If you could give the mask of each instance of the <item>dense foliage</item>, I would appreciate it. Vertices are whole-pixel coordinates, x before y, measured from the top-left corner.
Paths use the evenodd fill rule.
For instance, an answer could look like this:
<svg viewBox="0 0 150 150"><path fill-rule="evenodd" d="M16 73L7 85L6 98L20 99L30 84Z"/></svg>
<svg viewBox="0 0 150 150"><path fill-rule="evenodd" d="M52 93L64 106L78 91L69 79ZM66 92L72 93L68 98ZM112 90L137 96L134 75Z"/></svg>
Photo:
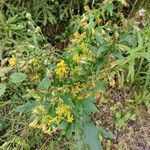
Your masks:
<svg viewBox="0 0 150 150"><path fill-rule="evenodd" d="M150 96L149 92L150 88L150 42L149 13L147 10L149 2L142 3L137 1L128 2L124 0L107 0L103 1L73 0L67 0L63 1L59 0L3 0L0 4L0 60L1 64L0 69L0 107L2 111L0 113L0 134L2 138L0 140L1 149L26 149L56 149L55 146L62 142L63 149L81 149L98 150L102 149L101 138L115 139L113 133L93 120L93 114L98 113L103 107L103 102L110 89L122 89L126 86L134 90L130 103L132 109L126 101L124 104L128 106L125 112L117 112L116 106L109 110L115 117L115 127L121 129L125 124L131 120L135 121L138 115L134 111L140 108L143 104L149 112ZM50 144L42 141L47 137L46 141L51 141Z"/></svg>

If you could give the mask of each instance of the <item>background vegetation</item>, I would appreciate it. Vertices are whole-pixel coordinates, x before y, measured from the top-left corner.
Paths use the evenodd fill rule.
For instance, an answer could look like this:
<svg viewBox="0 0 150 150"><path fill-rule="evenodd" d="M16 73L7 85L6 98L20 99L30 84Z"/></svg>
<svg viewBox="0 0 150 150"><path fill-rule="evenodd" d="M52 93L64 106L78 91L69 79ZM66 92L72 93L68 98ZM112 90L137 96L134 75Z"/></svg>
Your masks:
<svg viewBox="0 0 150 150"><path fill-rule="evenodd" d="M137 0L128 1L124 0L27 0L0 0L0 7L0 92L0 149L5 150L52 150L58 149L81 150L85 149L89 150L112 149L120 150L125 149L138 149L144 150L150 148L149 138L150 124L149 110L150 106L150 39L149 17L150 15L149 9L150 1L146 0L141 1Z"/></svg>

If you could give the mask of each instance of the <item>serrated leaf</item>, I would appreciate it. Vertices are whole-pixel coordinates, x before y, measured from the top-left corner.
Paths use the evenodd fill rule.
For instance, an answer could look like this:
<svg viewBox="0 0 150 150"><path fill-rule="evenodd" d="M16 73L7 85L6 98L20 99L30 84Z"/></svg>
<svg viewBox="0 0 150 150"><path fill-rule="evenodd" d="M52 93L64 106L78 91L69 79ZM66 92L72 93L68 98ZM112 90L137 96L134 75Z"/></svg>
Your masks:
<svg viewBox="0 0 150 150"><path fill-rule="evenodd" d="M121 35L120 42L126 44L131 45L131 46L135 45L135 39L132 33L128 32L129 33L123 33L125 34Z"/></svg>
<svg viewBox="0 0 150 150"><path fill-rule="evenodd" d="M111 17L113 15L113 11L114 7L112 3L111 3L107 5L107 10L109 13Z"/></svg>
<svg viewBox="0 0 150 150"><path fill-rule="evenodd" d="M98 111L98 110L94 103L93 102L93 98L91 101L91 99L87 99L89 100L86 100L83 102L84 108L86 112L87 113L94 112Z"/></svg>
<svg viewBox="0 0 150 150"><path fill-rule="evenodd" d="M123 59L125 57L123 57L121 52L117 51L114 51L112 54L113 56L119 59Z"/></svg>
<svg viewBox="0 0 150 150"><path fill-rule="evenodd" d="M22 73L13 73L10 77L11 82L16 83L14 84L18 84L21 83L27 79L27 78L26 74Z"/></svg>
<svg viewBox="0 0 150 150"><path fill-rule="evenodd" d="M46 77L40 82L38 87L42 89L48 89L51 84L49 79L50 78Z"/></svg>
<svg viewBox="0 0 150 150"><path fill-rule="evenodd" d="M104 44L100 45L100 46L97 50L98 55L99 55L106 50L106 48L105 44Z"/></svg>
<svg viewBox="0 0 150 150"><path fill-rule="evenodd" d="M93 52L96 52L97 49L98 48L92 45L89 45L89 50Z"/></svg>
<svg viewBox="0 0 150 150"><path fill-rule="evenodd" d="M34 103L28 102L24 104L16 107L15 111L20 112L26 113L29 112L34 108L35 108L36 104Z"/></svg>
<svg viewBox="0 0 150 150"><path fill-rule="evenodd" d="M86 144L88 145L89 149L90 150L102 150L100 141L98 137L98 131L95 125L93 124L95 123L90 122L86 123L86 124L83 130L84 134L84 139Z"/></svg>
<svg viewBox="0 0 150 150"><path fill-rule="evenodd" d="M6 88L6 84L2 83L0 83L0 97L4 95Z"/></svg>
<svg viewBox="0 0 150 150"><path fill-rule="evenodd" d="M74 103L70 100L72 97L73 96L69 93L68 93L64 95L62 95L60 96L64 102L64 104L74 107Z"/></svg>
<svg viewBox="0 0 150 150"><path fill-rule="evenodd" d="M105 42L103 38L101 38L103 37L98 34L95 35L96 41L99 45L106 43Z"/></svg>

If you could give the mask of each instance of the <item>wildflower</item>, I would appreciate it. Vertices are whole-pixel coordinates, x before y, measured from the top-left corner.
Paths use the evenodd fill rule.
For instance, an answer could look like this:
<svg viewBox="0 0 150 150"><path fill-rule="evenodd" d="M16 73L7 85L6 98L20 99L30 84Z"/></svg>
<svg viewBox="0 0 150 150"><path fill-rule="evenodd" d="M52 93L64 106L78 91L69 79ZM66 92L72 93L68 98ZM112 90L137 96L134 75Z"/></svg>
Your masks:
<svg viewBox="0 0 150 150"><path fill-rule="evenodd" d="M74 43L79 43L86 38L86 32L81 33L81 34L77 32L75 32L74 35L74 37L71 41Z"/></svg>
<svg viewBox="0 0 150 150"><path fill-rule="evenodd" d="M8 77L5 76L1 77L1 81L5 81L7 78Z"/></svg>
<svg viewBox="0 0 150 150"><path fill-rule="evenodd" d="M83 17L81 21L81 25L84 27L89 23L86 21L88 21L86 17Z"/></svg>
<svg viewBox="0 0 150 150"><path fill-rule="evenodd" d="M14 56L8 60L9 63L11 67L14 67L16 64L16 58L14 58Z"/></svg>
<svg viewBox="0 0 150 150"><path fill-rule="evenodd" d="M87 45L83 43L80 45L80 49L81 48L83 52L87 52L88 50Z"/></svg>
<svg viewBox="0 0 150 150"><path fill-rule="evenodd" d="M71 123L73 120L73 116L70 111L72 108L72 107L64 104L62 105L56 109L56 112L58 119L65 119L69 122Z"/></svg>
<svg viewBox="0 0 150 150"><path fill-rule="evenodd" d="M90 11L90 10L89 6L85 5L87 6L84 6L84 10L88 12Z"/></svg>
<svg viewBox="0 0 150 150"><path fill-rule="evenodd" d="M80 90L81 89L77 86L76 86L72 88L71 92L75 97L77 93L78 94Z"/></svg>
<svg viewBox="0 0 150 150"><path fill-rule="evenodd" d="M36 74L32 79L34 80L32 81L39 81L40 77L40 74Z"/></svg>
<svg viewBox="0 0 150 150"><path fill-rule="evenodd" d="M70 123L74 120L73 115L72 116L69 112L69 114L67 114L67 121Z"/></svg>
<svg viewBox="0 0 150 150"><path fill-rule="evenodd" d="M80 36L79 32L75 32L74 35L75 38L78 38Z"/></svg>
<svg viewBox="0 0 150 150"><path fill-rule="evenodd" d="M31 17L32 17L30 13L27 13L26 16L27 19L31 19Z"/></svg>
<svg viewBox="0 0 150 150"><path fill-rule="evenodd" d="M140 17L144 17L146 12L146 10L144 9L140 9L138 12Z"/></svg>
<svg viewBox="0 0 150 150"><path fill-rule="evenodd" d="M57 75L61 78L62 78L69 72L67 70L68 68L64 61L65 60L61 60L57 65L57 67L59 68L55 69L56 76Z"/></svg>
<svg viewBox="0 0 150 150"><path fill-rule="evenodd" d="M34 57L31 61L32 64L35 68L35 66L39 66L39 60L35 58Z"/></svg>
<svg viewBox="0 0 150 150"><path fill-rule="evenodd" d="M67 105L63 104L63 105L57 108L56 113L58 116L61 116L66 113L66 112L71 110L71 107Z"/></svg>
<svg viewBox="0 0 150 150"><path fill-rule="evenodd" d="M111 85L114 89L116 82L115 84L115 80L113 78L109 78L109 81L110 87Z"/></svg>
<svg viewBox="0 0 150 150"><path fill-rule="evenodd" d="M40 105L36 107L33 111L33 113L38 114L42 113L40 114L46 114L46 112L44 108L42 108L44 107Z"/></svg>
<svg viewBox="0 0 150 150"><path fill-rule="evenodd" d="M32 121L29 125L30 127L37 128L39 127L38 122L39 121L36 120Z"/></svg>
<svg viewBox="0 0 150 150"><path fill-rule="evenodd" d="M80 56L76 55L75 56L74 54L73 59L76 63L79 63L81 59Z"/></svg>

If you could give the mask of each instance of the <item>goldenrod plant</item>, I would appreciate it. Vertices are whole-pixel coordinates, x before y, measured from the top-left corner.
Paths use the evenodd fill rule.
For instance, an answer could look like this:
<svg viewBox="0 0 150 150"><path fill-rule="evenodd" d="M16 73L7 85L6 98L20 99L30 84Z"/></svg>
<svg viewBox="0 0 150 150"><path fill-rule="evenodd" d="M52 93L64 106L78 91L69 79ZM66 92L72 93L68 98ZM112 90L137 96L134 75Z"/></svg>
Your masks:
<svg viewBox="0 0 150 150"><path fill-rule="evenodd" d="M0 5L0 68L0 109L2 108L0 120L0 149L17 150L24 149L22 150L39 149L44 150L48 149L93 150L98 150L105 149L103 142L104 139L114 140L118 138L103 124L106 120L95 121L94 115L109 106L109 111L112 123L116 129L120 130L127 125L131 121L135 121L137 116L136 111L142 104L149 111L150 65L150 59L149 40L150 36L149 21L149 14L144 6L134 13L133 9L137 4L137 0L134 4L124 0L107 0L101 1L95 0L85 0L81 1L77 0L66 1L56 0L33 0L29 1L21 0L14 1L10 0L1 0ZM132 95L125 100L125 94L122 96L119 92L127 87L133 89ZM59 29L62 22L66 26L60 31ZM120 95L116 98L115 91L117 91ZM110 144L110 140L107 144L109 150Z"/></svg>

